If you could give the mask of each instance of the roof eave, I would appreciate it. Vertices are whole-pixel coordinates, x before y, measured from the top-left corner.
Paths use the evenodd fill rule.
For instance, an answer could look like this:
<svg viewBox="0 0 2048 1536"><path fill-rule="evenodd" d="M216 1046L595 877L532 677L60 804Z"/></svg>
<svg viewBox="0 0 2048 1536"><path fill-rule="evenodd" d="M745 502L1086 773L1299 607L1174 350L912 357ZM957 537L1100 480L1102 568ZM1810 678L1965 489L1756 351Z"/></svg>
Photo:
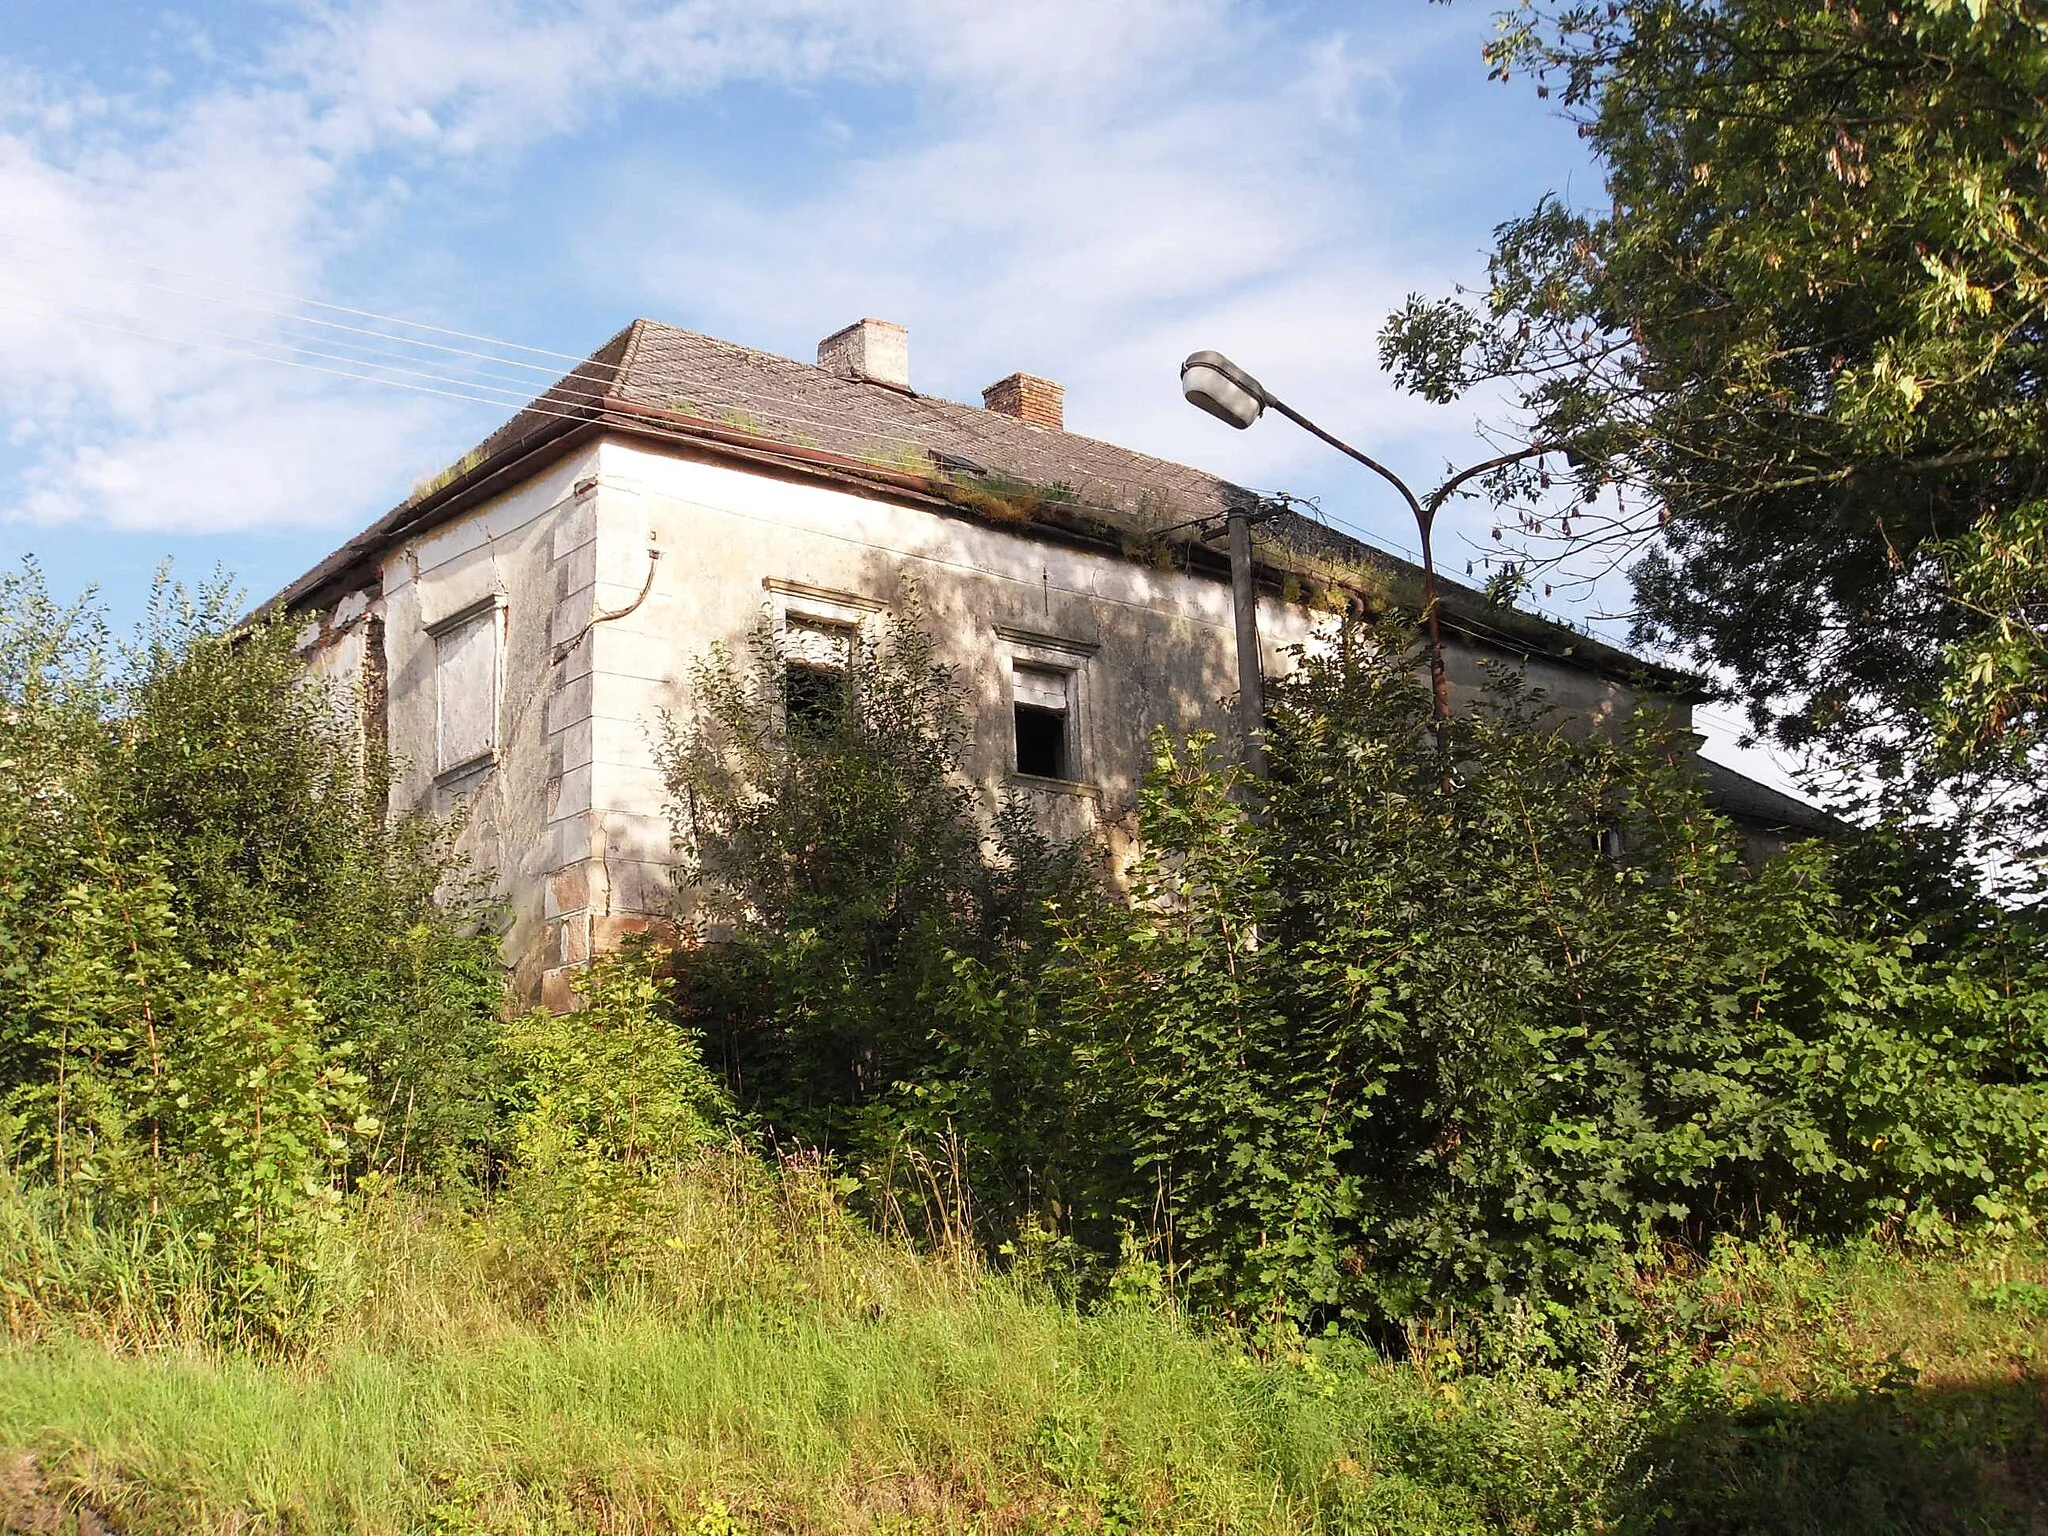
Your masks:
<svg viewBox="0 0 2048 1536"><path fill-rule="evenodd" d="M442 524L503 489L499 483L516 469L531 473L599 434L603 424L593 417L585 420L555 420L547 423L428 494L400 504L263 603L251 615L260 618L318 606L330 592L337 596L358 583L354 580L401 540Z"/></svg>
<svg viewBox="0 0 2048 1536"><path fill-rule="evenodd" d="M1081 519L1012 521L981 512L944 494L954 484L947 476L894 469L822 449L803 447L609 394L574 414L548 419L426 495L402 503L261 605L256 617L322 606L358 584L393 545L441 525L584 444L609 433L688 448L753 469L765 468L910 500L923 508L1050 541L1116 549L1125 542L1106 524L1096 527ZM1440 610L1444 628L1489 648L1554 660L1688 702L1708 696L1696 677L1641 660L1574 631L1558 629L1561 646L1546 646L1465 611L1453 592ZM1228 574L1222 555L1190 541L1189 552L1207 572ZM1317 574L1266 560L1274 587L1290 577ZM1378 558L1393 571L1420 573L1411 563L1383 553ZM1587 655L1572 654L1579 644L1592 648Z"/></svg>

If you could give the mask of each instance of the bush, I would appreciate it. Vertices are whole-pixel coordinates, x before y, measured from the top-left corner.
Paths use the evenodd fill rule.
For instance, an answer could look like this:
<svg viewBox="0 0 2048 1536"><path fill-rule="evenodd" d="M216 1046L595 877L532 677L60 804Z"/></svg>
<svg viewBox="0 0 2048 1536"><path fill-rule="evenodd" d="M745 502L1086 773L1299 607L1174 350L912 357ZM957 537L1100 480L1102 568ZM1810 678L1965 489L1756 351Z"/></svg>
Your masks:
<svg viewBox="0 0 2048 1536"><path fill-rule="evenodd" d="M808 693L789 707L790 659L765 619L743 658L718 650L696 670L697 714L668 724L661 756L692 881L703 891L698 923L729 925L729 940L703 949L683 972L683 1006L739 1100L774 1135L828 1150L887 1184L893 1170L954 1165L1000 1225L1045 1197L1044 1175L1062 1128L1055 1092L1062 1073L1041 1014L1049 903L1085 887L1084 848L1049 842L1021 802L986 809L958 766L970 729L956 673L938 661L914 600L878 637L861 636L840 673L804 675ZM889 1199L931 1188L914 1175L891 1189Z"/></svg>
<svg viewBox="0 0 2048 1536"><path fill-rule="evenodd" d="M1619 1308L1631 1256L1777 1220L1808 1234L1883 1229L1934 1238L1954 1224L2031 1227L2048 1199L2048 1009L2039 936L1976 906L1941 945L1862 869L1863 903L1844 902L1836 848L1810 844L1754 873L1739 862L1729 827L1706 808L1684 744L1652 713L1613 740L1570 734L1510 678L1437 748L1415 658L1389 630L1310 657L1272 693L1270 782L1251 785L1201 742L1161 742L1144 801L1134 899L1064 921L1058 982L1085 1160L1069 1170L1090 1245L1107 1251L1123 1222L1143 1229L1198 1304L1248 1323L1371 1326L1458 1310L1503 1313L1534 1297L1562 1330L1589 1296Z"/></svg>
<svg viewBox="0 0 2048 1536"><path fill-rule="evenodd" d="M178 1202L199 1222L202 1245L222 1248L233 1272L273 1298L293 1281L287 1272L309 1248L317 1225L339 1213L339 1177L350 1149L350 1137L374 1134L379 1125L363 1106L363 1076L349 1069L350 1042L323 1044L324 1022L296 967L266 946L255 949L230 973L212 972L180 1002L163 1088L178 1114L174 1123L188 1164Z"/></svg>
<svg viewBox="0 0 2048 1536"><path fill-rule="evenodd" d="M212 1246L224 1277L248 1290L251 1311L293 1312L314 1271L317 1233L349 1180L371 1169L453 1178L485 1169L500 1135L495 1045L503 985L495 948L442 825L385 818L388 769L354 730L354 701L309 683L281 624L231 625L232 595L221 587L194 596L161 582L137 643L117 648L92 607L58 608L32 565L0 579L0 974L0 1103L16 1172L112 1221L147 1214L141 1229Z"/></svg>
<svg viewBox="0 0 2048 1536"><path fill-rule="evenodd" d="M513 1071L511 1200L537 1234L573 1253L578 1270L603 1273L662 1235L649 1219L659 1191L678 1165L732 1137L733 1107L668 1007L669 995L659 978L666 953L642 949L596 963L582 976L583 1008L559 1016L540 1009L517 1020L508 1031L507 1055Z"/></svg>

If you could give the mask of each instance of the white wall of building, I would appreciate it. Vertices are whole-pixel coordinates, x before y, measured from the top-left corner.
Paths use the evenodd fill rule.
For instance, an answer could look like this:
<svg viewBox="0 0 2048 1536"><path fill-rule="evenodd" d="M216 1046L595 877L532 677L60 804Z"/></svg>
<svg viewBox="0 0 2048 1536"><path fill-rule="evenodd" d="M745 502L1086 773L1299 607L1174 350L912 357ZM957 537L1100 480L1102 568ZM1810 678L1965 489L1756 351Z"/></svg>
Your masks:
<svg viewBox="0 0 2048 1536"><path fill-rule="evenodd" d="M574 971L593 951L679 911L666 792L654 759L662 715L689 713L692 666L720 641L739 648L760 619L874 624L919 594L941 654L967 683L980 728L965 768L986 794L1025 793L1051 828L1124 840L1155 727L1229 735L1233 723L1219 703L1237 687L1229 584L988 524L612 438L561 460L523 485L394 550L383 562L381 593L336 606L320 638L318 666L333 675L359 671L368 618L382 620L389 742L400 763L392 805L466 815L460 846L495 881L507 909L506 951L522 994L561 1004ZM1011 686L1017 663L1067 675L1074 782L1022 779L1013 772ZM1535 679L1588 721L1627 711L1628 690L1561 666L1543 666ZM1263 599L1260 618L1266 672L1276 675L1316 623L1308 609ZM1480 679L1472 652L1452 659L1461 694Z"/></svg>

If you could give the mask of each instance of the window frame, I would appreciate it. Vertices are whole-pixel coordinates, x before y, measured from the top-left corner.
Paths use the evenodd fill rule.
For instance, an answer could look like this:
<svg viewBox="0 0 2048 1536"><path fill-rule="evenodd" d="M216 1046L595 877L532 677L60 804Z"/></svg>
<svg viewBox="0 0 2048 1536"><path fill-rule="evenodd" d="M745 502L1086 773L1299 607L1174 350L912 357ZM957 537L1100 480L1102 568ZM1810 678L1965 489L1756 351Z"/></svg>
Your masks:
<svg viewBox="0 0 2048 1536"><path fill-rule="evenodd" d="M843 723L854 658L862 637L855 626L813 620L807 615L793 615L783 628L781 695L784 729L791 734L826 735ZM807 632L832 638L832 649L840 651L840 660L834 661L810 654L792 654L788 641L791 622L801 624ZM799 686L798 677L810 680Z"/></svg>
<svg viewBox="0 0 2048 1536"><path fill-rule="evenodd" d="M1007 777L1023 785L1083 791L1093 791L1092 706L1089 664L1100 649L1098 644L999 625L994 626L1002 673L1001 685L1007 741L1006 762ZM1067 698L1065 716L1063 777L1052 777L1026 773L1018 765L1016 678L1019 669L1060 674L1065 677Z"/></svg>
<svg viewBox="0 0 2048 1536"><path fill-rule="evenodd" d="M878 616L886 612L884 603L858 594L827 589L780 578L764 577L762 585L767 592L773 629L779 647L784 647L783 726L789 728L787 705L787 673L790 663L786 651L788 634L792 621L801 626L851 631L851 645L871 644L875 637L871 626ZM797 664L821 671L828 670L821 664L805 660Z"/></svg>
<svg viewBox="0 0 2048 1536"><path fill-rule="evenodd" d="M507 606L502 595L494 593L462 607L425 627L425 634L432 644L435 699L435 784L440 785L472 777L498 765L503 749L503 704L506 668ZM447 641L482 621L488 621L491 629L491 672L488 740L483 750L453 761L448 760L447 694L443 656Z"/></svg>
<svg viewBox="0 0 2048 1536"><path fill-rule="evenodd" d="M1055 670L1034 664L1011 661L1010 670L1012 689L1012 771L1021 777L1073 782L1068 771L1075 763L1073 709L1076 686L1072 670ZM1026 724L1032 720L1046 720L1049 740L1039 745L1053 745L1051 756L1058 771L1047 773L1026 766ZM1026 678L1057 679L1058 706L1024 697Z"/></svg>

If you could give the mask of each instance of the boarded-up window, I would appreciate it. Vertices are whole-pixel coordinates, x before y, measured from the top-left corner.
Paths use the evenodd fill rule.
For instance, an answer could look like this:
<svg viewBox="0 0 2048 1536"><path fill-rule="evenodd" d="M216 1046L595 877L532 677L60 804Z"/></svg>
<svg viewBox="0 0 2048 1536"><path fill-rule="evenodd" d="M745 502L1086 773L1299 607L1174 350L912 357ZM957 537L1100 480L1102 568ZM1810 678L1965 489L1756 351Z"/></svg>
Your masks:
<svg viewBox="0 0 2048 1536"><path fill-rule="evenodd" d="M792 730L815 732L825 731L840 719L849 702L850 671L856 637L855 626L789 615L783 633L785 715Z"/></svg>
<svg viewBox="0 0 2048 1536"><path fill-rule="evenodd" d="M1051 778L1071 777L1069 735L1071 675L1063 671L1019 665L1014 668L1013 685L1016 769L1020 774Z"/></svg>
<svg viewBox="0 0 2048 1536"><path fill-rule="evenodd" d="M803 664L844 669L850 665L855 637L855 628L852 624L792 615L785 620L783 644L785 658Z"/></svg>
<svg viewBox="0 0 2048 1536"><path fill-rule="evenodd" d="M435 634L436 668L438 768L442 773L486 762L496 754L501 683L501 611L492 605L439 629Z"/></svg>

